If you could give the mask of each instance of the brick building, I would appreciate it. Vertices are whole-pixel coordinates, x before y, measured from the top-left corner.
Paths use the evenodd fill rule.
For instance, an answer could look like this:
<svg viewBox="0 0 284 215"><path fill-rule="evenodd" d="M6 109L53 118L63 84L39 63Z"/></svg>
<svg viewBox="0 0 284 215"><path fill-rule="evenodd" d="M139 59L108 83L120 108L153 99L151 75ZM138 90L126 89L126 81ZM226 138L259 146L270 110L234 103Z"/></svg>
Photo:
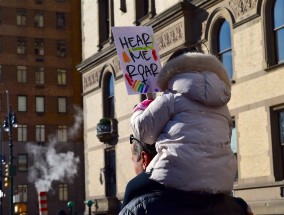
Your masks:
<svg viewBox="0 0 284 215"><path fill-rule="evenodd" d="M128 96L111 33L111 26L130 26L141 25L152 26L158 46L162 64L176 49L189 45L197 45L201 51L217 55L224 64L228 71L232 82L232 98L229 104L230 111L235 125L232 132L232 148L238 159L238 172L234 186L233 195L242 197L249 202L256 214L284 214L284 132L284 90L283 86L284 78L283 72L284 52L283 46L284 6L283 0L220 0L216 1L206 0L192 0L188 1L172 0L150 0L94 1L82 0L82 34L83 38L82 49L83 57L82 61L77 67L82 76L83 86L84 127L86 186L86 198L95 199L96 205L92 209L95 214L115 214L123 198L126 183L134 176L130 154L130 147L129 140L130 128L129 123L133 107L142 99L140 95ZM104 117L112 117L114 128L111 132L112 140L105 140L97 138L96 128L99 120Z"/></svg>
<svg viewBox="0 0 284 215"><path fill-rule="evenodd" d="M16 204L21 203L27 205L27 214L38 214L38 191L35 187L35 182L39 180L43 173L39 171L33 172L32 168L39 164L48 171L46 177L50 177L54 174L54 178L50 178L51 185L47 190L39 190L47 192L49 214L54 214L61 209L67 210L67 202L72 200L75 204L73 210L83 214L84 208L84 166L82 129L75 128L75 115L79 118L82 112L75 107L82 108L81 85L81 77L75 67L81 60L81 42L80 3L76 0L1 0L0 5L0 118L2 123L7 113L7 98L9 98L11 109L16 114L18 126L12 130L13 151L13 162L16 166L17 172L14 178L14 191ZM9 214L10 188L5 188L3 183L2 189L6 196L1 199L3 215ZM1 142L3 146L3 156L5 164L9 162L8 134L4 131L1 135ZM72 166L62 170L63 162L77 162L78 158L80 161L77 167ZM55 165L47 162L49 154L48 150L53 152L51 160L58 162ZM41 153L38 158L33 156L32 149ZM57 176L64 172L71 174L66 176ZM36 177L31 176L32 173L37 173ZM6 89L9 93L9 97L6 96ZM73 127L72 135L68 135ZM40 151L44 148L48 151ZM1 168L4 172L4 164ZM75 170L76 173L69 173ZM39 158L44 158L42 162Z"/></svg>

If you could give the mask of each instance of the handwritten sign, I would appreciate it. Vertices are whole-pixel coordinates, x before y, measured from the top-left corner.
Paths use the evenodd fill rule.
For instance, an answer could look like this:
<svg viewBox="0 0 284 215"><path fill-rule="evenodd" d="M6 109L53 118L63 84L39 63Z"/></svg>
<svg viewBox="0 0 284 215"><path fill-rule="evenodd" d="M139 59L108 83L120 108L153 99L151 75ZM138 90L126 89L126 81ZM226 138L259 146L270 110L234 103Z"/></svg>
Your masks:
<svg viewBox="0 0 284 215"><path fill-rule="evenodd" d="M137 94L143 94L156 92L160 91L156 84L156 80L157 76L161 69L160 57L159 57L152 27L148 26L140 26L136 27L113 27L112 30L114 38L116 48L119 58L128 94L130 95Z"/></svg>

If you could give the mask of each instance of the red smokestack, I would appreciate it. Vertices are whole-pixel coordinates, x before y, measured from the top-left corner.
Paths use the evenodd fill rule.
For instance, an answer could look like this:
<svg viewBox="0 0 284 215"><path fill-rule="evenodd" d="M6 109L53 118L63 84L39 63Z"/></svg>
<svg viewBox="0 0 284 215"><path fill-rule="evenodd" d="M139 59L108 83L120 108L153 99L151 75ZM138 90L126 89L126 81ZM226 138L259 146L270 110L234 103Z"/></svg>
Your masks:
<svg viewBox="0 0 284 215"><path fill-rule="evenodd" d="M39 214L42 215L48 215L47 199L47 192L40 192L38 193L39 201Z"/></svg>

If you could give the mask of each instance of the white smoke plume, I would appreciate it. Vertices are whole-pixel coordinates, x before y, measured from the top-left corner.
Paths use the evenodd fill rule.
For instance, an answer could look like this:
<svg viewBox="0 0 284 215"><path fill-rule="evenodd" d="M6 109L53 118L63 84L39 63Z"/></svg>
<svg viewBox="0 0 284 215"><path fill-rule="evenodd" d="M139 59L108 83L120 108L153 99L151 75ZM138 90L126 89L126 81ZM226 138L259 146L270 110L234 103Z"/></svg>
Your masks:
<svg viewBox="0 0 284 215"><path fill-rule="evenodd" d="M52 187L52 182L65 180L72 181L76 174L79 162L79 157L75 157L73 152L69 151L65 153L57 153L55 147L57 143L57 139L56 135L51 135L53 136L49 136L47 146L42 146L36 145L31 143L27 144L27 151L31 157L32 155L34 160L34 165L29 168L29 174L28 179L31 183L35 183L35 186L38 192L45 191L49 191ZM77 135L81 124L82 124L83 118L82 110L78 107L74 107L76 112L74 125L68 131L69 139Z"/></svg>

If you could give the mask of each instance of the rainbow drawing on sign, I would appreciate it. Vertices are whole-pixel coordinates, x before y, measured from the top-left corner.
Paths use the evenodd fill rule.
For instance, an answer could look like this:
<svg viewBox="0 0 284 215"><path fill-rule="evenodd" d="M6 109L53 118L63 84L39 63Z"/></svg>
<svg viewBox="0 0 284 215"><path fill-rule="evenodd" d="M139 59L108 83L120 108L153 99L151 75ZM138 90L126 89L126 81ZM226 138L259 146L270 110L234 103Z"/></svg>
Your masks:
<svg viewBox="0 0 284 215"><path fill-rule="evenodd" d="M129 75L126 72L125 76L125 80L126 79L128 84L132 87L133 90L140 93L145 93L143 94L147 93L148 89L149 89L149 85L147 83L146 85L141 82L141 80L135 80L131 79Z"/></svg>

